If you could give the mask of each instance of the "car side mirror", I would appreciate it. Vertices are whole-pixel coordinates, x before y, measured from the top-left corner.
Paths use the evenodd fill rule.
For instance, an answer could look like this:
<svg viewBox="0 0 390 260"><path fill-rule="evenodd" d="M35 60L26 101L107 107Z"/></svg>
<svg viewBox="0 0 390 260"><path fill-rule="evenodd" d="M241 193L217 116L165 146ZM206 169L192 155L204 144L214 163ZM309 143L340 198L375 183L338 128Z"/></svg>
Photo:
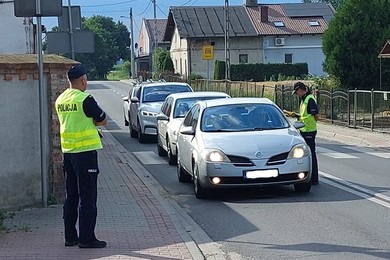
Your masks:
<svg viewBox="0 0 390 260"><path fill-rule="evenodd" d="M133 103L138 103L139 101L138 97L133 97L129 100Z"/></svg>
<svg viewBox="0 0 390 260"><path fill-rule="evenodd" d="M123 97L123 101L129 102L129 97Z"/></svg>
<svg viewBox="0 0 390 260"><path fill-rule="evenodd" d="M187 126L189 127L184 127L184 128L180 130L180 133L184 135L195 135L195 131L192 126Z"/></svg>
<svg viewBox="0 0 390 260"><path fill-rule="evenodd" d="M157 119L157 120L168 121L169 121L169 117L168 117L164 114L158 114Z"/></svg>
<svg viewBox="0 0 390 260"><path fill-rule="evenodd" d="M293 126L297 129L299 129L305 126L305 124L303 122L299 121L295 121L293 124Z"/></svg>

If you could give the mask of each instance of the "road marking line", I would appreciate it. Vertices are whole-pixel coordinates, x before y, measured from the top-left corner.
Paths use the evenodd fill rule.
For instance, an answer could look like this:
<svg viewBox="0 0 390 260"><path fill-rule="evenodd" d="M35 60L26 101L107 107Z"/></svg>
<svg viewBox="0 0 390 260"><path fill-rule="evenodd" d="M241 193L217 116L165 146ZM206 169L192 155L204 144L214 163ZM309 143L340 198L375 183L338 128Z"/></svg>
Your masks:
<svg viewBox="0 0 390 260"><path fill-rule="evenodd" d="M327 173L320 171L320 175L325 177L328 179L322 179L321 182L323 182L335 187L356 195L360 197L364 198L378 204L390 209L390 197L387 196L379 193L376 193L372 191L357 185L349 182Z"/></svg>
<svg viewBox="0 0 390 260"><path fill-rule="evenodd" d="M316 150L317 151L321 154L327 156L338 159L354 159L358 158L358 157L344 153L336 152L332 150L321 147L317 147Z"/></svg>
<svg viewBox="0 0 390 260"><path fill-rule="evenodd" d="M142 164L146 165L157 164L166 164L166 161L159 157L155 152L151 151L144 151L140 152L133 152L134 155L140 160Z"/></svg>
<svg viewBox="0 0 390 260"><path fill-rule="evenodd" d="M387 159L390 159L390 153L388 152L380 152L376 151L373 149L361 147L341 146L344 148L352 150L363 153L379 157Z"/></svg>

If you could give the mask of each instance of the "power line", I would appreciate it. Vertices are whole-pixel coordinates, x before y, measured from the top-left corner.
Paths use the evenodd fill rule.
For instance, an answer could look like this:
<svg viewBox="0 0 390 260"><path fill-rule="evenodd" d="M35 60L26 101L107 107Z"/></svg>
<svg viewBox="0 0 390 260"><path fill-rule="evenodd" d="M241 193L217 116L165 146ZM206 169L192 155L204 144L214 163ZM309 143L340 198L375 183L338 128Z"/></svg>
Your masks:
<svg viewBox="0 0 390 260"><path fill-rule="evenodd" d="M119 2L107 4L91 5L81 6L84 8L91 8L98 7L107 6L118 5L127 4L133 2L140 1L138 0L128 0L130 1Z"/></svg>
<svg viewBox="0 0 390 260"><path fill-rule="evenodd" d="M168 16L159 6L158 4L157 7L166 17Z"/></svg>
<svg viewBox="0 0 390 260"><path fill-rule="evenodd" d="M142 13L136 15L140 16L147 12L149 9L151 5L152 1L153 0L150 0L147 7L145 9Z"/></svg>

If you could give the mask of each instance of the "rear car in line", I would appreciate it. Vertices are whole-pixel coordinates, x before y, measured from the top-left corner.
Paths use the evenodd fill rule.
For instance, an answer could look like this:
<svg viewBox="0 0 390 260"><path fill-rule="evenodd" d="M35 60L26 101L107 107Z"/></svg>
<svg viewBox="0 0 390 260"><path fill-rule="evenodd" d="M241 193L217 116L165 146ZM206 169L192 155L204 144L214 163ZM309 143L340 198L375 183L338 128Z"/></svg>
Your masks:
<svg viewBox="0 0 390 260"><path fill-rule="evenodd" d="M160 156L168 155L168 163L172 165L176 164L176 143L178 130L186 114L195 102L202 100L206 100L222 98L231 98L228 94L221 92L216 92L207 91L203 92L181 93L170 94L165 100L157 117L157 149Z"/></svg>
<svg viewBox="0 0 390 260"><path fill-rule="evenodd" d="M193 92L192 88L187 83L175 82L155 82L153 83L149 83L141 84L135 96L130 98L129 111L128 110L129 118L129 123L130 135L133 137L138 137L140 143L145 142L148 136L155 137L157 136L157 115L161 108L163 102L167 96L173 93L188 92Z"/></svg>

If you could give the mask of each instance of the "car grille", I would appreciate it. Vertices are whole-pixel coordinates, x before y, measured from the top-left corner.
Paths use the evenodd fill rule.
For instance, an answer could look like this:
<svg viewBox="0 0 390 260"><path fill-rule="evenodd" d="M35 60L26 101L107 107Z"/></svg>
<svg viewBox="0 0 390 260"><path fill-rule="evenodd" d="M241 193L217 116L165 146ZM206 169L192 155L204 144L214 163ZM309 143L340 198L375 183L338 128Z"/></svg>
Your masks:
<svg viewBox="0 0 390 260"><path fill-rule="evenodd" d="M238 166L245 167L254 166L254 163L249 159L245 157L231 155L227 155L227 156L231 162L232 162L234 166Z"/></svg>
<svg viewBox="0 0 390 260"><path fill-rule="evenodd" d="M286 174L280 175L278 177L266 178L248 179L241 177L220 177L221 181L219 184L227 184L225 185L234 184L265 184L280 183L300 180L298 176L299 173L294 173L290 174ZM301 180L305 180L308 175L308 172L304 172L305 174L305 178Z"/></svg>
<svg viewBox="0 0 390 260"><path fill-rule="evenodd" d="M284 164L286 162L289 152L284 152L286 153L283 153L273 156L268 160L267 165L277 165Z"/></svg>

